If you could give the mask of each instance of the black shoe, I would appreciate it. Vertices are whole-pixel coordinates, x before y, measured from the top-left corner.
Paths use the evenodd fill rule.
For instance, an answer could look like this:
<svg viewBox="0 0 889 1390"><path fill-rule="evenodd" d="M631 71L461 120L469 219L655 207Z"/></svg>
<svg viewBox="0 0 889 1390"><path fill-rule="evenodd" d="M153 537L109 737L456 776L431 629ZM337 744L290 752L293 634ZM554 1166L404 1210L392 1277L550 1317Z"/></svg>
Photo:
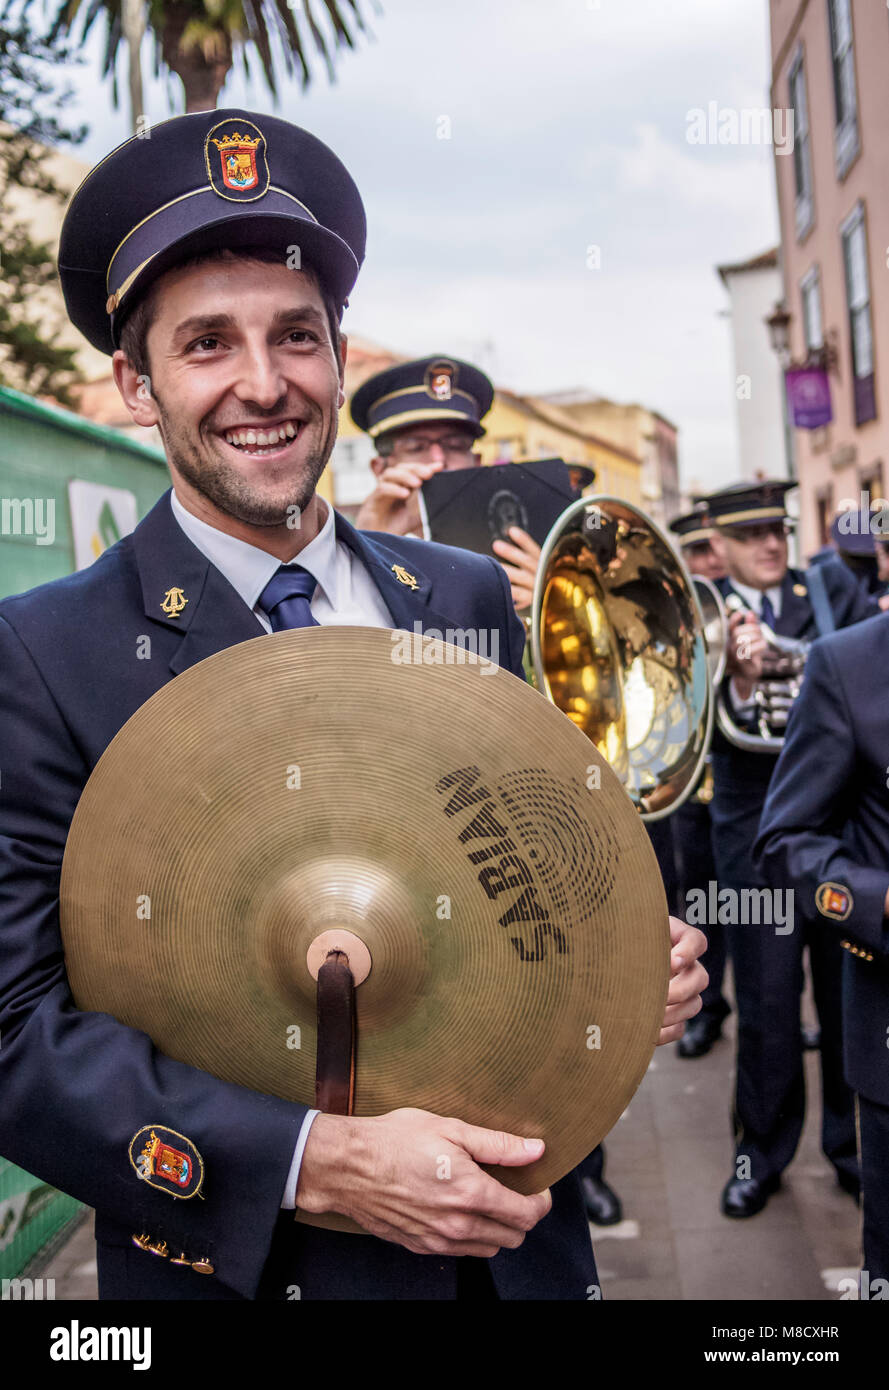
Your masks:
<svg viewBox="0 0 889 1390"><path fill-rule="evenodd" d="M842 1169L837 1169L837 1181L840 1188L845 1192L852 1197L855 1202L860 1205L860 1181L858 1175Z"/></svg>
<svg viewBox="0 0 889 1390"><path fill-rule="evenodd" d="M604 1181L594 1179L588 1176L582 1176L581 1183L588 1220L600 1226L609 1226L619 1223L623 1217L621 1201L617 1195Z"/></svg>
<svg viewBox="0 0 889 1390"><path fill-rule="evenodd" d="M761 1211L765 1206L768 1200L780 1187L780 1178L775 1175L764 1180L732 1178L724 1188L721 1199L721 1209L724 1215L738 1219L750 1217Z"/></svg>
<svg viewBox="0 0 889 1390"><path fill-rule="evenodd" d="M677 1050L680 1057L693 1058L707 1054L713 1045L721 1036L722 1020L700 1012L687 1023L685 1031L677 1044Z"/></svg>

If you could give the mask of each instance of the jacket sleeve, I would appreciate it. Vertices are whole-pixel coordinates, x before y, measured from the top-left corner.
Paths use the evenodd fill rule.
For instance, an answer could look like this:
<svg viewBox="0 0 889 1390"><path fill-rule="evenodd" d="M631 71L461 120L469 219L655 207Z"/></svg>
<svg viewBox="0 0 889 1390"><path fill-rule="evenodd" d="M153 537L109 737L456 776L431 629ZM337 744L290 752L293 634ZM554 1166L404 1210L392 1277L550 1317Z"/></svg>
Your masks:
<svg viewBox="0 0 889 1390"><path fill-rule="evenodd" d="M844 562L837 557L825 560L821 569L838 628L846 627L877 615L880 611L876 598L867 594L863 586L855 577Z"/></svg>
<svg viewBox="0 0 889 1390"><path fill-rule="evenodd" d="M857 862L843 838L845 810L859 770L852 717L832 650L833 637L814 643L808 658L802 690L790 715L785 742L771 779L754 850L754 859L772 885L792 888L803 916L823 922L833 914L820 913L817 894L822 885L835 885L839 893L836 917L848 907L849 911L837 923L845 937L851 937L875 953L885 953L884 904L889 884L889 868Z"/></svg>
<svg viewBox="0 0 889 1390"><path fill-rule="evenodd" d="M122 1025L109 1015L77 1010L66 977L59 923L59 879L68 828L89 770L34 661L14 630L0 617L0 957L0 1151L7 1159L138 1233L169 1242L171 1256L184 1250L189 1260L210 1259L217 1278L248 1299L253 1296L267 1257L305 1107L230 1084L160 1054L146 1034ZM130 1159L130 1140L146 1126L166 1127L189 1140L203 1163L203 1184L196 1194L183 1199L142 1179Z"/></svg>
<svg viewBox="0 0 889 1390"><path fill-rule="evenodd" d="M499 594L505 610L504 619L500 626L506 641L506 650L499 665L509 670L520 679L525 680L523 657L525 642L525 628L515 609L508 578L502 565L493 557L486 557L494 567Z"/></svg>

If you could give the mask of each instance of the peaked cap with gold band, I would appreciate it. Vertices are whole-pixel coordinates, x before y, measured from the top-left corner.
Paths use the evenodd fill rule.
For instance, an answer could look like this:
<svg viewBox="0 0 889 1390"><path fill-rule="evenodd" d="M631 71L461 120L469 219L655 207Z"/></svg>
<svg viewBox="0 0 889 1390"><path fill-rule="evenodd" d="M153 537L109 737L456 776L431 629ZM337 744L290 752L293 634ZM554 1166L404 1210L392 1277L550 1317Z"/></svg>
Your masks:
<svg viewBox="0 0 889 1390"><path fill-rule="evenodd" d="M698 544L709 541L715 533L707 509L703 506L697 506L691 512L675 517L669 524L669 528L677 537L680 548Z"/></svg>
<svg viewBox="0 0 889 1390"><path fill-rule="evenodd" d="M481 421L493 403L494 388L487 376L476 367L444 353L395 365L366 380L353 395L350 408L354 423L373 438L391 430L432 421L448 420L470 429L476 438L485 434Z"/></svg>
<svg viewBox="0 0 889 1390"><path fill-rule="evenodd" d="M119 342L120 324L143 292L164 271L197 252L257 244L280 249L283 264L310 264L341 308L355 282L365 251L366 219L358 188L339 159L315 136L279 118L233 109L187 114L159 123L117 147L86 176L69 201L60 235L59 275L70 320L97 349L111 354Z"/></svg>
<svg viewBox="0 0 889 1390"><path fill-rule="evenodd" d="M787 518L786 494L799 484L789 480L765 480L758 482L746 482L735 484L702 498L712 525L718 528L728 528L753 526Z"/></svg>

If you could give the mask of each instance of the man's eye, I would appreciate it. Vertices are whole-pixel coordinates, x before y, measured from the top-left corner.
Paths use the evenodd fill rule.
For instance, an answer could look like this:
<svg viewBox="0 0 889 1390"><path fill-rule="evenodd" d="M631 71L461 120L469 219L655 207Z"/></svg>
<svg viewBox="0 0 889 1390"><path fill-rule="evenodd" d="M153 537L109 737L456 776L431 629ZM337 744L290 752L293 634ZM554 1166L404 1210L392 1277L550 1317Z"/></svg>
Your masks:
<svg viewBox="0 0 889 1390"><path fill-rule="evenodd" d="M296 341L301 345L307 343L313 343L318 341L317 335L307 330L300 329L290 330L288 337L292 341Z"/></svg>
<svg viewBox="0 0 889 1390"><path fill-rule="evenodd" d="M200 349L207 351L212 351L219 346L219 340L211 336L206 336L192 343L189 350Z"/></svg>

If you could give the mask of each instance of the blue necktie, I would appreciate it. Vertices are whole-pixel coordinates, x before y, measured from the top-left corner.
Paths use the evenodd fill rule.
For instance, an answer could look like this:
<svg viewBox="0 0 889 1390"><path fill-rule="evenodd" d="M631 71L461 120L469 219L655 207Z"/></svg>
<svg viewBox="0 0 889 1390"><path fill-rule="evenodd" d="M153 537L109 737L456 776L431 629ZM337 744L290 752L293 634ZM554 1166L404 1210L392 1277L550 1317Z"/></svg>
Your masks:
<svg viewBox="0 0 889 1390"><path fill-rule="evenodd" d="M319 625L311 613L310 602L317 586L316 578L299 565L281 565L260 595L258 602L267 614L274 632L295 628Z"/></svg>
<svg viewBox="0 0 889 1390"><path fill-rule="evenodd" d="M761 621L773 631L775 630L776 619L773 606L767 594L763 592L761 604L760 617Z"/></svg>

